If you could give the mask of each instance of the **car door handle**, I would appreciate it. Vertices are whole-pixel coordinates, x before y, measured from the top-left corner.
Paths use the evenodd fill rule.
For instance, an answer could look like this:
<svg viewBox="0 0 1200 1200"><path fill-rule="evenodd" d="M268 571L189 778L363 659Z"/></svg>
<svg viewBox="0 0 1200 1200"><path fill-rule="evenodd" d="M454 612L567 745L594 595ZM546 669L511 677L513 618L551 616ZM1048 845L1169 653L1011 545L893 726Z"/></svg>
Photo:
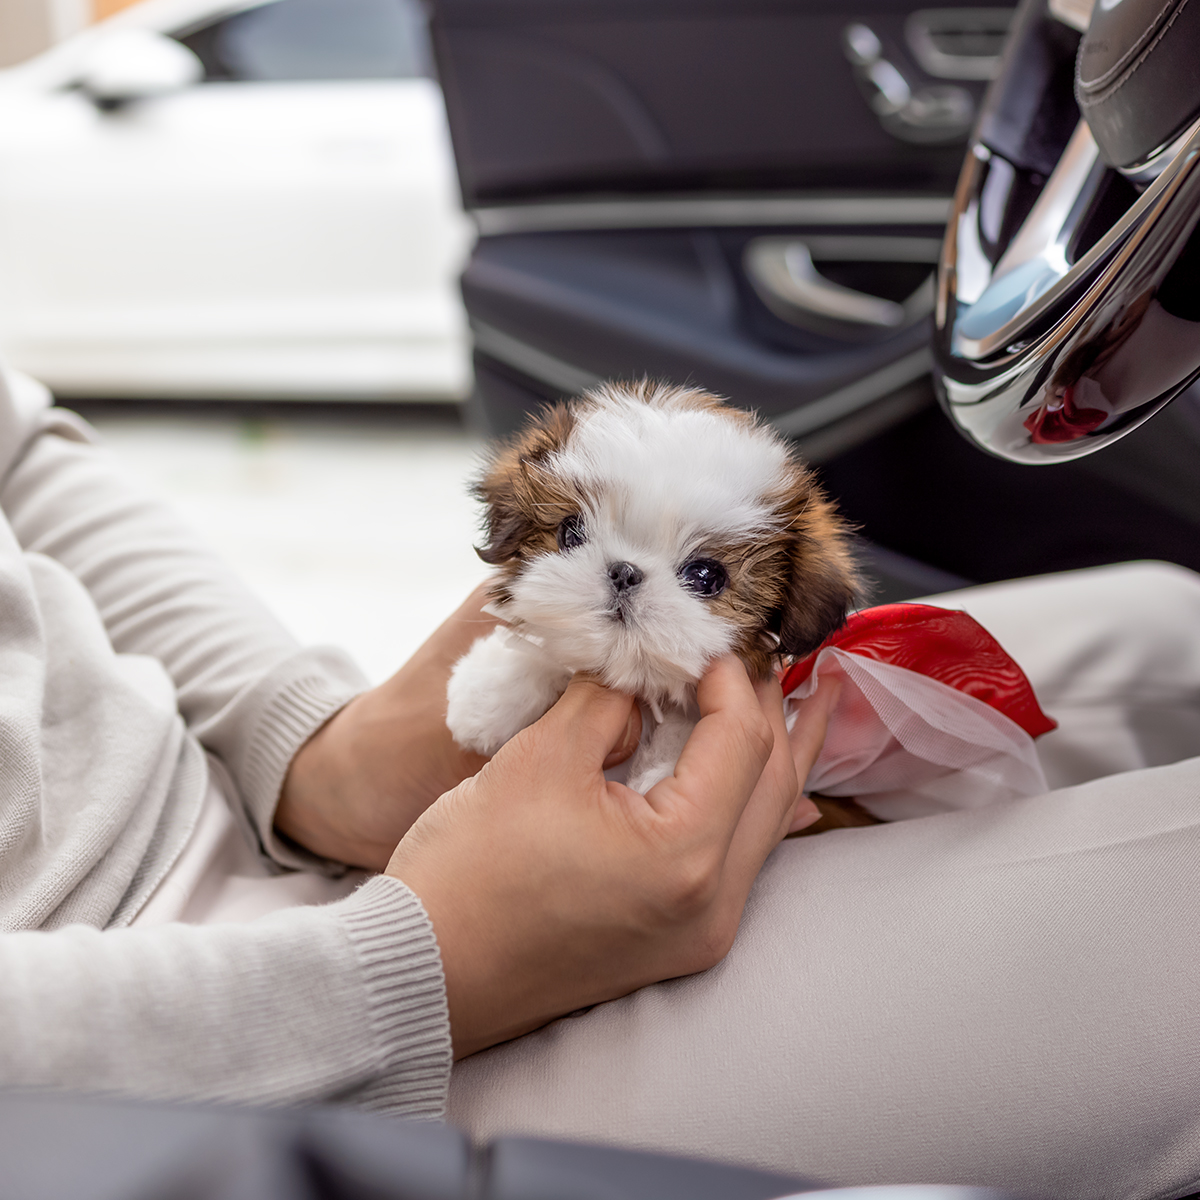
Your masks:
<svg viewBox="0 0 1200 1200"><path fill-rule="evenodd" d="M814 263L806 242L763 239L749 244L745 257L746 270L753 286L767 305L784 319L803 314L877 329L895 329L909 322L910 315L905 305L839 285L821 275Z"/></svg>

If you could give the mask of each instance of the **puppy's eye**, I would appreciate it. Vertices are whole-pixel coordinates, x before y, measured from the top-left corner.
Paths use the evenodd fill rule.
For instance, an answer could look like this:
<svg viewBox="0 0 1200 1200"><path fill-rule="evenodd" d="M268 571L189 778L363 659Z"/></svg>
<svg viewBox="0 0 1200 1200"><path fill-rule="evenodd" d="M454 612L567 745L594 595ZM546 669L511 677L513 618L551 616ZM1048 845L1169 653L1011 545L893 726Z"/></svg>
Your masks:
<svg viewBox="0 0 1200 1200"><path fill-rule="evenodd" d="M560 551L568 551L586 543L587 538L581 515L575 514L564 519L560 524L557 530L557 543Z"/></svg>
<svg viewBox="0 0 1200 1200"><path fill-rule="evenodd" d="M728 576L725 569L719 562L709 559L697 559L688 562L681 567L678 574L685 587L701 597L715 597L725 590L728 582Z"/></svg>

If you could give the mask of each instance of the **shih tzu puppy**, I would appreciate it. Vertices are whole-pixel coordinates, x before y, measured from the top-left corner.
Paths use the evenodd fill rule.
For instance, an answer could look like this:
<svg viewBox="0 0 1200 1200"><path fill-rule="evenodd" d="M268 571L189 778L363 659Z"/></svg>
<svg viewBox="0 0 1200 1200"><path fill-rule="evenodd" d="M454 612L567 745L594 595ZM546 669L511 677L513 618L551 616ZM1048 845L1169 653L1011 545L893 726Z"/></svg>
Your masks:
<svg viewBox="0 0 1200 1200"><path fill-rule="evenodd" d="M806 655L842 624L858 589L848 529L788 444L756 418L702 391L647 382L606 385L547 410L517 437L493 451L473 491L485 506L486 543L477 553L497 570L490 609L506 623L473 646L455 665L448 688L447 726L460 746L489 756L558 700L576 670L591 672L609 687L637 696L643 711L642 743L621 773L632 788L643 792L671 771L699 715L694 688L709 662L730 651L740 656L754 677L765 677L780 656Z"/></svg>

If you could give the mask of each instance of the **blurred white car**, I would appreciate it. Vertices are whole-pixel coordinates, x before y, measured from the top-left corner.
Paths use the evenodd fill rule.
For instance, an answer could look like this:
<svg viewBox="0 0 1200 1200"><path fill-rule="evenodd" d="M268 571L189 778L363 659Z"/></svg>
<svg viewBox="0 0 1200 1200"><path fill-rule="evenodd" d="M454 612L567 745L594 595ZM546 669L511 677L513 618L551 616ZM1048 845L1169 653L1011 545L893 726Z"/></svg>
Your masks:
<svg viewBox="0 0 1200 1200"><path fill-rule="evenodd" d="M146 0L18 67L0 72L0 356L69 396L384 398L461 398L470 387L467 329L456 282L472 236L461 207L440 88L430 75L425 28L416 0Z"/></svg>

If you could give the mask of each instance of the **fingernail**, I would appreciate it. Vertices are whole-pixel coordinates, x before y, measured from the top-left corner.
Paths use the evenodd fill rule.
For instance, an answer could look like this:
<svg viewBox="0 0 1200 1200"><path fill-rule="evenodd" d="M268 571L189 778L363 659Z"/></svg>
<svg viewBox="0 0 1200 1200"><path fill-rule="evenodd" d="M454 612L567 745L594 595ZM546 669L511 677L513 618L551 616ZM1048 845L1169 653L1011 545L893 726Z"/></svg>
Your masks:
<svg viewBox="0 0 1200 1200"><path fill-rule="evenodd" d="M798 802L788 829L788 833L796 833L808 827L821 819L821 812L815 803L808 796L802 796Z"/></svg>

